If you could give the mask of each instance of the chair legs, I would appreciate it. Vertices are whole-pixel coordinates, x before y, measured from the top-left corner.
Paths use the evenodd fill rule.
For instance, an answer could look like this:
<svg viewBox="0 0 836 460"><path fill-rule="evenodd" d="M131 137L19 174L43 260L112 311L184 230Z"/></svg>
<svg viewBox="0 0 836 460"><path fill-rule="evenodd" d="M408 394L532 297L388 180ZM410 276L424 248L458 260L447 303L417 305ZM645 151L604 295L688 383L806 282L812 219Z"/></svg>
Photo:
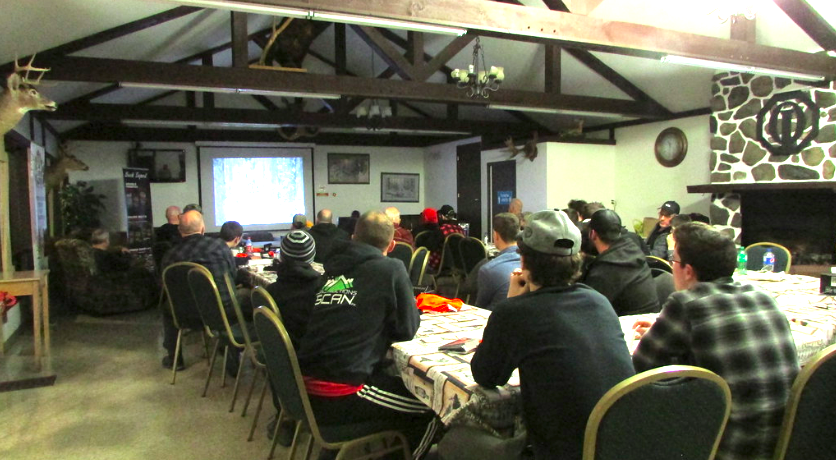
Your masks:
<svg viewBox="0 0 836 460"><path fill-rule="evenodd" d="M258 375L263 371L263 368L256 367L254 370L252 379L251 384L246 397L244 406L242 410L241 416L245 417L249 406L256 383Z"/></svg>
<svg viewBox="0 0 836 460"><path fill-rule="evenodd" d="M232 399L229 411L230 413L234 411L234 408L237 398L242 372L244 365L247 360L247 356L240 356L238 369L234 386ZM238 353L238 350L233 349L232 353ZM255 373L252 378L255 379Z"/></svg>
<svg viewBox="0 0 836 460"><path fill-rule="evenodd" d="M173 385L175 384L177 372L177 367L181 351L181 342L183 333L183 329L178 329L178 333L177 335L175 351L172 366L172 378L170 384Z"/></svg>
<svg viewBox="0 0 836 460"><path fill-rule="evenodd" d="M257 424L263 404L264 399L269 381L265 378L262 388L261 395L253 419L248 439L248 441L252 441ZM279 423L277 420L277 424Z"/></svg>
<svg viewBox="0 0 836 460"><path fill-rule="evenodd" d="M225 388L227 372L226 374L226 368L228 357L229 350L229 346L225 344L224 349L223 368L222 377L221 388Z"/></svg>
<svg viewBox="0 0 836 460"><path fill-rule="evenodd" d="M209 367L205 384L203 392L201 397L205 397L207 393L209 384L212 374L219 346L220 346L220 342L219 338L214 340L215 342L211 356L210 361Z"/></svg>

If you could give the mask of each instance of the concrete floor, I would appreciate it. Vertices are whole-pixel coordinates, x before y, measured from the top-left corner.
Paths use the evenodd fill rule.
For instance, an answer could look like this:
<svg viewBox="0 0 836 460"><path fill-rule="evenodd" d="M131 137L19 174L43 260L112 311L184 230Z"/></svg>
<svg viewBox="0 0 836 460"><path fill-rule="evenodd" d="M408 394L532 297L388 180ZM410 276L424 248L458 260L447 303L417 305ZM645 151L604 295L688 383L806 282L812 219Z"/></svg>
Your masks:
<svg viewBox="0 0 836 460"><path fill-rule="evenodd" d="M246 442L254 408L249 409L246 419L240 416L242 394L235 413L228 413L233 379L228 379L227 388L220 388L220 364L216 368L206 399L200 397L207 369L199 336L195 333L188 339L185 354L188 368L178 373L176 385L170 385L170 372L161 367L161 326L156 309L139 313L102 318L82 316L60 318L53 326L52 365L57 377L54 386L0 393L0 460L61 459L65 460L202 459L266 459L270 444L265 435L265 423L274 412L268 395L253 442ZM26 354L31 335L17 337L18 350L11 353ZM285 450L279 445L274 458L284 458Z"/></svg>

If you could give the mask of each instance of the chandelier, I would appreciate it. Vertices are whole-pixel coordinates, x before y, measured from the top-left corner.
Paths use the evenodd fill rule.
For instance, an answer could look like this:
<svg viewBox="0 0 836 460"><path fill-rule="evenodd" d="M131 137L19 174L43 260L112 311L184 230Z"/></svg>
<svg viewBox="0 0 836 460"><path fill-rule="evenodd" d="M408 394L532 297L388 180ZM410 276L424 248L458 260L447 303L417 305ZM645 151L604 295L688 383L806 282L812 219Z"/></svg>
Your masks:
<svg viewBox="0 0 836 460"><path fill-rule="evenodd" d="M484 98L489 98L489 91L497 91L504 78L504 68L495 66L487 67L485 63L484 50L480 43L480 38L476 37L473 53L472 61L467 70L461 69L455 69L451 72L451 76L456 82L457 87L461 89L466 89L468 97L476 97L480 96Z"/></svg>
<svg viewBox="0 0 836 460"><path fill-rule="evenodd" d="M390 105L381 105L379 100L375 98L369 100L368 105L361 105L357 108L356 113L357 118L366 118L366 127L370 130L376 130L380 129L383 119L390 117L394 114ZM374 52L371 55L371 75L375 77Z"/></svg>

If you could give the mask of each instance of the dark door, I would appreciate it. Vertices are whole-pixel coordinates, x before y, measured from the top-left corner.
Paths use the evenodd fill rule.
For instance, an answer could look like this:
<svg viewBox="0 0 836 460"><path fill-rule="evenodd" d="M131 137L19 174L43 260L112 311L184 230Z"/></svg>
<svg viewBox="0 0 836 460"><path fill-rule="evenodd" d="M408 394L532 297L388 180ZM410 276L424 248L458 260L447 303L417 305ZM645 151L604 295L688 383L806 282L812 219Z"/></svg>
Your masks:
<svg viewBox="0 0 836 460"><path fill-rule="evenodd" d="M481 143L470 144L457 146L457 208L459 221L469 224L469 235L480 239L482 235L481 223L482 219L481 212L481 167L480 163L481 155Z"/></svg>
<svg viewBox="0 0 836 460"><path fill-rule="evenodd" d="M488 193L490 200L488 208L488 229L489 235L492 235L492 217L498 213L507 212L511 201L516 195L516 162L512 160L506 161L488 163L489 186Z"/></svg>

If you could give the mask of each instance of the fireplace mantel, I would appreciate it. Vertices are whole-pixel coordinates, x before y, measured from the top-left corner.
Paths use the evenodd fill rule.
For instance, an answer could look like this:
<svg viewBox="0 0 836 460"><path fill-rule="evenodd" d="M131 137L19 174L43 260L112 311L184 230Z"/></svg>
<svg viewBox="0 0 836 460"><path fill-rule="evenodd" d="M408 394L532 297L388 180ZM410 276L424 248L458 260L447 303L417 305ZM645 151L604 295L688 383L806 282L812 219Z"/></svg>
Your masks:
<svg viewBox="0 0 836 460"><path fill-rule="evenodd" d="M829 190L836 193L836 181L805 181L803 182L767 182L757 183L721 183L694 185L687 186L687 193L737 193L761 191L792 190Z"/></svg>

